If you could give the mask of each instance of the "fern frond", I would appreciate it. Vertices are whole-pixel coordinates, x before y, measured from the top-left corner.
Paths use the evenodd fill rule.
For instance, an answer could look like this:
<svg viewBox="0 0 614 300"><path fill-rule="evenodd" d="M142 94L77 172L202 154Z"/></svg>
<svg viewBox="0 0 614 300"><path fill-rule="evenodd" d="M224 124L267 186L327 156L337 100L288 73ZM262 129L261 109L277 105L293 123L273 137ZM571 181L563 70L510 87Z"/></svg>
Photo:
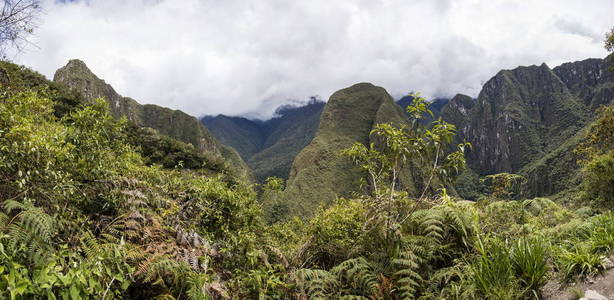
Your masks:
<svg viewBox="0 0 614 300"><path fill-rule="evenodd" d="M396 282L402 295L399 295L404 299L415 299L416 293L420 288L423 280L421 275L418 272L422 262L422 258L409 249L404 250L398 257L392 261L398 271L395 272Z"/></svg>
<svg viewBox="0 0 614 300"><path fill-rule="evenodd" d="M9 244L13 249L17 249L20 245L27 248L30 258L32 258L51 249L52 240L57 231L56 226L55 219L46 213L41 209L29 203L23 203L12 200L8 200L3 203L4 209L10 214L15 214L11 219L7 221L8 215L5 219L5 230L8 230L10 238Z"/></svg>
<svg viewBox="0 0 614 300"><path fill-rule="evenodd" d="M363 257L356 258L347 260L334 267L330 272L337 277L342 286L348 288L350 294L360 294L364 296L372 296L376 294L379 288L379 284L375 273L372 266Z"/></svg>
<svg viewBox="0 0 614 300"><path fill-rule="evenodd" d="M299 269L294 272L293 275L302 296L306 296L310 299L329 299L339 291L340 284L336 276L325 270L315 269Z"/></svg>

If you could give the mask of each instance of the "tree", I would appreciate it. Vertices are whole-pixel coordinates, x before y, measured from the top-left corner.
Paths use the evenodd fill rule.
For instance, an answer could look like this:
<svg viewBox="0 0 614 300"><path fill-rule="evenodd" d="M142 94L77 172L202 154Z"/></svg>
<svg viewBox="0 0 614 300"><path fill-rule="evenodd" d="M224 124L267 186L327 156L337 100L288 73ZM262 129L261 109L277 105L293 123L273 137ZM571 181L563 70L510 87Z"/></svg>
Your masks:
<svg viewBox="0 0 614 300"><path fill-rule="evenodd" d="M584 180L583 184L584 196L587 200L591 200L604 205L610 208L614 206L614 107L610 106L603 106L598 111L598 115L597 119L591 126L584 139L575 150L576 155L578 155L580 163L583 167Z"/></svg>
<svg viewBox="0 0 614 300"><path fill-rule="evenodd" d="M4 58L8 49L12 48L20 52L25 50L26 46L31 45L29 39L38 24L38 16L41 10L40 0L3 0L2 7L0 14L0 53Z"/></svg>
<svg viewBox="0 0 614 300"><path fill-rule="evenodd" d="M605 44L605 48L609 51L611 52L614 51L614 28L612 28L610 32L606 33Z"/></svg>
<svg viewBox="0 0 614 300"><path fill-rule="evenodd" d="M420 119L427 115L433 116L425 99L417 95L413 95L413 103L406 108L411 120L409 126L396 127L388 123L377 124L371 132L372 136L379 140L378 144L372 142L368 147L361 143L357 143L342 152L367 172L371 193L367 200L368 217L376 227L382 225L385 246L391 249L394 243L393 235L428 196L428 192L432 187L434 181L444 184L451 184L453 179L465 168L464 148L471 146L467 143L458 144L456 151L450 153L450 146L456 133L455 126L444 121L440 118L432 122L429 127L422 125ZM419 192L418 197L412 201L407 197L407 193L399 191L399 178L404 167L410 163L423 170L423 186ZM412 202L411 206L405 205Z"/></svg>

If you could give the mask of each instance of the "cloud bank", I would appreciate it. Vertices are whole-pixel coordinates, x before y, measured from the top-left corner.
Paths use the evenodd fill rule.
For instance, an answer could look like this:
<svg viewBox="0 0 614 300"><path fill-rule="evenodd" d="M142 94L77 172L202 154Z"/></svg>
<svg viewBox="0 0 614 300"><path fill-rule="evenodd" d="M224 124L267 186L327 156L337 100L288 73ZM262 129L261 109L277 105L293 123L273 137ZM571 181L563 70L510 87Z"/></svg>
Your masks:
<svg viewBox="0 0 614 300"><path fill-rule="evenodd" d="M143 103L152 103L182 110L193 115L216 114L270 116L276 107L292 99L305 99L314 94L327 99L332 92L358 82L367 81L384 87L395 97L411 91L419 91L431 97L463 93L476 96L482 85L500 69L545 62L552 67L563 62L607 55L602 42L604 34L614 23L614 0L561 1L490 0L368 0L346 1L314 0L297 1L277 0L244 1L240 0L117 0L63 1L44 0L45 14L35 40L38 47L15 57L15 61L39 71L51 78L55 70L72 58L82 59L99 76L115 87L120 94L132 97Z"/></svg>

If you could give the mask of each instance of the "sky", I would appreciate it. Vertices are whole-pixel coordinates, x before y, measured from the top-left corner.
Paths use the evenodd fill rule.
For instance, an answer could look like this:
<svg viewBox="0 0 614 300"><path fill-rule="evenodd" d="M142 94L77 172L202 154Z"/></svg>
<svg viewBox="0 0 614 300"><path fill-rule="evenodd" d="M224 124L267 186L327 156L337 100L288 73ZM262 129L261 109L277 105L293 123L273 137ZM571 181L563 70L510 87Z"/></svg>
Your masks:
<svg viewBox="0 0 614 300"><path fill-rule="evenodd" d="M337 0L105 0L73 1L43 0L44 11L32 42L37 45L14 57L14 61L37 70L49 78L72 58L82 59L93 72L110 84L122 95L131 97L142 103L151 103L182 110L194 116L221 114L268 118L279 105L293 101L303 101L314 95L327 99L335 91L359 82L369 82L383 87L396 98L415 90L428 97L449 97L461 92L476 98L482 85L500 70L546 62L551 68L564 62L607 55L602 43L606 32L614 26L614 1L610 0L364 0L348 1Z"/></svg>

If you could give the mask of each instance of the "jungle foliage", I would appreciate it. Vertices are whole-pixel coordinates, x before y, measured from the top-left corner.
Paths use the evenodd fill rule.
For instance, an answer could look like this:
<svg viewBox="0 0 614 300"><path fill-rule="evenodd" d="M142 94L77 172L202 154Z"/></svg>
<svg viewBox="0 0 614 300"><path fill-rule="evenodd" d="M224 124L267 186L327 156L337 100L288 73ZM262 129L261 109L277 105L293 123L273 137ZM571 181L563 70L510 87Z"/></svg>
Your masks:
<svg viewBox="0 0 614 300"><path fill-rule="evenodd" d="M421 299L538 299L546 280L568 282L603 271L606 258L614 252L614 215L606 209L611 200L602 180L612 179L613 170L603 167L611 155L612 109L604 108L578 151L586 170L581 201L566 207L546 198L522 199L514 191L524 178L511 173L469 180L479 187L477 201L464 201L450 188L463 172L465 143L451 149L456 131L454 126L438 119L427 125L418 120L430 111L422 98L416 96L407 110L412 119L407 128L379 123L371 133L377 142L369 145L356 144L342 152L369 175L361 195L338 199L330 206L320 207L313 217L287 219L282 179L271 178L258 188L241 183L223 162L217 161L181 143L112 117L104 100L86 104L60 86L51 86L35 73L15 70L21 77L9 73L10 84L3 84L0 96L0 299ZM425 181L417 196L399 189L397 173L406 163L424 166L421 172Z"/></svg>

